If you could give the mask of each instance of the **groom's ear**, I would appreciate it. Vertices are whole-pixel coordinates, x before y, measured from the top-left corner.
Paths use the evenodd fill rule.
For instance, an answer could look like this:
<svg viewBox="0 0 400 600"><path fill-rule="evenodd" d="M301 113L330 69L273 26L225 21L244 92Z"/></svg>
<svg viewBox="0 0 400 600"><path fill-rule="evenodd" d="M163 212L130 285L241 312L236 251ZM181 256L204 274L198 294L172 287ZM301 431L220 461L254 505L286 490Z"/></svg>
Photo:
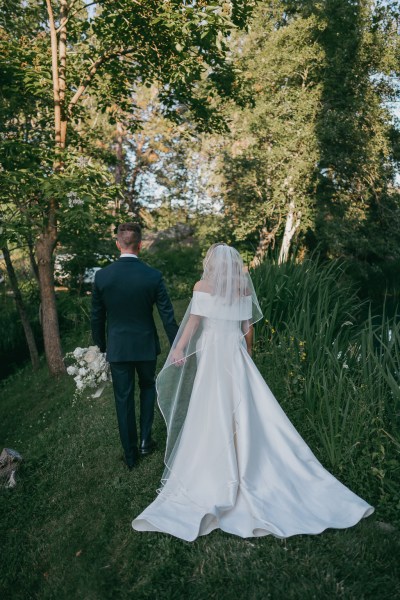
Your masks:
<svg viewBox="0 0 400 600"><path fill-rule="evenodd" d="M117 249L120 251L121 251L121 248L119 243L118 240L115 241Z"/></svg>

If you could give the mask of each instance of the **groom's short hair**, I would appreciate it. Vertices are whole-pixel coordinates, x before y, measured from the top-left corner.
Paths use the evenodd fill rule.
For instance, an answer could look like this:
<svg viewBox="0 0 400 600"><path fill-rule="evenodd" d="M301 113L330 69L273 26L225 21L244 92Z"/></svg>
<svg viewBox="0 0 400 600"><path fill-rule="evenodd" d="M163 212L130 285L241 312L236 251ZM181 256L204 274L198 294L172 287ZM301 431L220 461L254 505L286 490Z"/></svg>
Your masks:
<svg viewBox="0 0 400 600"><path fill-rule="evenodd" d="M117 234L117 238L119 243L122 248L126 248L137 249L140 243L142 238L140 225L133 223L123 223L118 226Z"/></svg>

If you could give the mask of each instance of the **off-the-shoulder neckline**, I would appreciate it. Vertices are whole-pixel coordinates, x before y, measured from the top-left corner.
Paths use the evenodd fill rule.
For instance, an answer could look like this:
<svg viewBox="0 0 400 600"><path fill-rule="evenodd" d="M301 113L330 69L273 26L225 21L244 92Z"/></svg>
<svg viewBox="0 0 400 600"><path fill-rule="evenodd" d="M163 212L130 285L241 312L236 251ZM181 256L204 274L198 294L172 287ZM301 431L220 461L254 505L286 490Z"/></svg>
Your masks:
<svg viewBox="0 0 400 600"><path fill-rule="evenodd" d="M200 293L201 294L205 294L209 296L213 296L212 295L210 292L206 292L199 290L194 290L192 295ZM251 294L245 295L241 297L245 298L251 298Z"/></svg>

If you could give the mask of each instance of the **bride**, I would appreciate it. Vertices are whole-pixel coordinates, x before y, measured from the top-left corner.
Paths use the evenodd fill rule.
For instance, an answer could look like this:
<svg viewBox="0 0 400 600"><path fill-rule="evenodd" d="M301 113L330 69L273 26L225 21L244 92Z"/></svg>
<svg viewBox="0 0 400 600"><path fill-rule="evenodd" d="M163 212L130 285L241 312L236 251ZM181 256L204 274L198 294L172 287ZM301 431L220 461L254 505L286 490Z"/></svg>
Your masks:
<svg viewBox="0 0 400 600"><path fill-rule="evenodd" d="M167 425L167 441L162 486L157 497L132 523L134 530L164 532L190 542L217 528L244 538L268 535L284 538L298 534L317 534L328 528L347 528L372 513L374 509L337 480L322 466L286 416L251 359L253 324L263 316L250 278L237 251L228 245L219 243L211 246L206 254L202 279L195 285L192 299L166 362L157 379L158 402Z"/></svg>

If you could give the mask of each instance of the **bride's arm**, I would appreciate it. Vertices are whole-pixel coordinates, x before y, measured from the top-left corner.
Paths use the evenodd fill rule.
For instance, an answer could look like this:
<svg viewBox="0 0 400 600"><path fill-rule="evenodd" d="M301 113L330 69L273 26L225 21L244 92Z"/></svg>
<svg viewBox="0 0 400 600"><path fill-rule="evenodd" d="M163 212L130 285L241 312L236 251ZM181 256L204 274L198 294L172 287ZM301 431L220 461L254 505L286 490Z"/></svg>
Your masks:
<svg viewBox="0 0 400 600"><path fill-rule="evenodd" d="M188 343L196 331L200 323L201 317L197 315L191 314L182 333L182 334L175 347L172 349L170 357L171 358L171 362L178 365L182 365L184 362L184 352Z"/></svg>
<svg viewBox="0 0 400 600"><path fill-rule="evenodd" d="M189 318L183 331L175 347L172 349L170 358L172 362L178 365L182 365L184 361L184 352L188 343L197 330L200 323L202 317L194 314L190 314ZM203 291L204 286L203 282L197 282L194 287L194 291Z"/></svg>

